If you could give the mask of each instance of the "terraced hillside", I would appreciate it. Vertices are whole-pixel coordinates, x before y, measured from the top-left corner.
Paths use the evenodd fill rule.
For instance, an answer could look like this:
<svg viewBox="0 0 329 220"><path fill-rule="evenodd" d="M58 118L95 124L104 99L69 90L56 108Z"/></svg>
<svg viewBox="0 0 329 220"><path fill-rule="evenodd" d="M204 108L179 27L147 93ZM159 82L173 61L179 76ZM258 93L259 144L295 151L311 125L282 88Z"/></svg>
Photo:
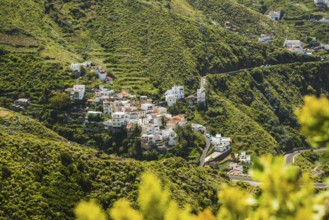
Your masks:
<svg viewBox="0 0 329 220"><path fill-rule="evenodd" d="M132 202L136 202L137 188L140 181L139 177L142 172L148 170L158 175L171 190L176 200L182 203L188 203L196 210L209 206L215 207L217 203L217 193L219 182L225 181L215 172L189 165L182 159L177 158L167 159L157 162L146 163L106 156L91 149L87 149L69 142L52 131L47 129L37 122L31 119L1 108L0 113L0 187L1 191L0 198L1 209L0 216L5 219L73 219L73 207L82 199L96 198L104 208L108 208L113 202L122 197L129 198Z"/></svg>
<svg viewBox="0 0 329 220"><path fill-rule="evenodd" d="M189 93L198 86L199 77L209 72L217 72L259 65L265 62L266 54L273 51L276 47L267 47L254 41L260 33L269 33L273 31L273 37L280 42L284 40L283 36L291 34L285 25L268 20L270 19L230 0L222 0L216 3L214 11L210 11L212 5L212 1L206 1L205 6L201 7L199 2L183 0L161 1L96 1L58 0L36 1L28 0L23 2L4 0L0 16L1 21L0 32L0 47L14 53L24 53L43 57L45 61L59 64L67 69L70 63L85 60L91 60L97 65L101 65L116 78L118 88L132 90L139 93L158 94L174 84L185 84ZM236 33L223 27L224 17L214 16L221 14L231 22L241 26L241 33ZM241 12L241 16L227 16L231 11ZM251 19L244 27L246 17Z"/></svg>

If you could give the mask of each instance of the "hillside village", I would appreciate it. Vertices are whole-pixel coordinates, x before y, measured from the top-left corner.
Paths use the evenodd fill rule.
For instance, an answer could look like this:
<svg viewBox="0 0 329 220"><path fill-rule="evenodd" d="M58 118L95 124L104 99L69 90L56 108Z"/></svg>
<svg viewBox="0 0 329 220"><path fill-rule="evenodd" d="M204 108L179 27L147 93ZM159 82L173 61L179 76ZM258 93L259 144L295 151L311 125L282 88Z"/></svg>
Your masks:
<svg viewBox="0 0 329 220"><path fill-rule="evenodd" d="M87 95L87 88L91 85L80 84L79 81L71 88L67 88L65 91L70 97L73 102L83 103L87 107L83 110L85 113L83 122L86 129L91 125L96 125L111 133L123 131L127 132L127 138L130 138L135 129L140 129L140 141L143 150L147 151L155 149L160 152L164 153L169 152L171 148L177 144L177 136L175 129L179 126L183 127L190 123L183 114L173 115L168 112L168 108L175 105L177 100L184 99L192 106L195 104L206 104L206 77L201 78L200 88L193 94L186 97L184 86L176 85L164 92L162 97L164 101L158 100L153 100L145 95L135 95L123 90L119 92L114 91L113 87L114 83L114 77L106 72L101 66L95 66L91 61L80 63L72 63L69 69L76 79L83 76L87 70L95 74L102 84L94 87L89 93L93 93L93 96ZM205 162L210 162L217 158L221 158L226 152L230 151L231 138L221 137L220 133L213 136L207 136L206 129L203 125L197 124L192 124L192 127L195 132L201 132L204 136L210 140L213 150L205 159ZM312 51L322 49L329 50L329 46L320 44L316 46L304 49L305 43L299 40L293 40L285 39L283 46L289 52L304 56L312 55ZM21 98L14 101L13 108L20 111L31 104L29 98ZM275 22L279 22L284 18L284 13L278 10L268 11L268 17ZM273 41L271 36L266 34L261 34L257 40L258 42L271 45ZM329 3L327 0L314 0L314 4L319 8L328 7ZM236 27L227 21L224 26L228 30L235 30ZM312 37L311 42L317 43L316 37ZM232 170L242 170L238 167L232 166Z"/></svg>
<svg viewBox="0 0 329 220"><path fill-rule="evenodd" d="M163 95L164 102L159 102L159 100L153 100L143 95L138 96L124 91L116 92L107 86L108 84L113 85L113 81L109 79L105 71L100 72L101 67L93 67L89 61L84 63L71 65L71 71L80 71L81 66L95 70L99 79L106 84L100 85L94 89L94 95L86 100L86 85L75 85L71 88L65 89L70 95L72 101L85 101L87 106L85 118L84 122L85 126L94 125L101 125L107 131L111 133L116 133L124 130L127 134L127 138L130 138L135 129L140 129L140 140L142 149L147 151L155 149L160 152L164 153L169 152L171 148L177 144L177 136L175 129L179 126L184 127L189 123L186 119L184 115L173 115L168 113L168 108L174 105L179 99L186 99L190 105L199 104L206 105L206 77L201 77L200 88L196 90L196 95L185 96L184 86L174 86L166 91ZM231 149L231 138L227 137L223 137L219 134L212 136L206 132L206 127L200 124L192 123L191 126L194 132L200 132L208 139L213 147L213 152L203 161L207 164L217 159L221 160L227 156ZM102 111L96 111L96 106L102 106ZM240 175L244 171L238 168ZM162 103L158 106L156 103Z"/></svg>
<svg viewBox="0 0 329 220"><path fill-rule="evenodd" d="M174 130L176 126L185 126L187 123L183 115L172 115L167 112L167 108L162 106L156 106L154 101L146 96L137 96L124 91L118 93L113 90L110 90L103 85L101 85L94 89L94 96L86 101L88 106L85 118L85 125L101 122L104 117L103 125L104 129L114 133L124 129L126 130L129 137L133 129L138 125L141 129L141 138L142 148L145 150L149 150L154 148L163 151L175 145L176 143L176 134ZM172 106L177 100L185 98L183 86L175 86L165 92L164 97L168 107ZM85 99L86 87L85 85L75 85L65 91L69 92L72 100L79 100L81 101ZM113 82L108 80L109 78L104 70L103 72L98 71L96 72L100 80L109 84L113 85ZM202 92L198 90L198 95L203 94L203 96L198 98L198 102L205 103L205 91L203 88ZM72 71L80 70L78 65L87 67L84 62L83 64L72 64L71 67L75 67ZM95 107L97 105L102 105L102 111L88 110ZM96 67L97 70L101 69L100 67Z"/></svg>

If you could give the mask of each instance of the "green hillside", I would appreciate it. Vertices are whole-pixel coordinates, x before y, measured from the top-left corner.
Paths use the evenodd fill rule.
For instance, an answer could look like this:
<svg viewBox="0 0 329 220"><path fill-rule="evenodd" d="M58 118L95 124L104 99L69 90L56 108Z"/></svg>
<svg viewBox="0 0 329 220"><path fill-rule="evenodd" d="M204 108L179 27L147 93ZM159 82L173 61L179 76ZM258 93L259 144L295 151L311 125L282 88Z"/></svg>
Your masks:
<svg viewBox="0 0 329 220"><path fill-rule="evenodd" d="M294 63L296 64L270 66L262 69L258 68L233 74L219 74L209 75L207 78L210 88L208 105L210 106L207 111L201 113L209 128L213 128L217 131L227 136L231 136L235 144L233 150L245 150L256 153L258 155L271 152L275 154L294 148L307 146L304 139L300 134L300 129L296 118L293 113L296 108L301 106L303 101L303 96L310 94L319 96L321 94L329 96L329 63Z"/></svg>
<svg viewBox="0 0 329 220"><path fill-rule="evenodd" d="M26 54L42 57L47 62L58 63L67 70L70 63L85 60L91 60L97 65L101 65L115 77L119 88L131 90L141 93L154 94L162 92L175 83L185 84L190 89L195 89L198 85L199 76L209 72L217 72L255 66L265 63L266 54L274 50L274 47L267 47L256 42L256 37L262 33L272 33L273 37L281 43L286 36L293 35L284 24L275 23L264 16L230 0L226 0L218 2L206 1L204 5L196 1L179 0L165 1L86 1L82 2L75 0L66 1L58 0L36 1L28 0L23 2L4 0L0 16L1 21L0 32L0 47L7 50L16 55ZM239 33L223 28L223 24L227 19L240 27ZM245 16L251 19L245 23ZM2 65L7 65L6 61L2 61ZM233 11L237 12L228 16Z"/></svg>
<svg viewBox="0 0 329 220"><path fill-rule="evenodd" d="M96 198L104 208L108 208L115 201L124 196L132 201L136 201L137 189L140 181L139 176L144 171L149 171L158 175L164 183L170 187L175 199L183 204L189 203L195 211L208 206L216 207L219 182L225 181L217 172L192 166L182 159L175 158L162 160L158 162L145 163L106 156L90 149L86 149L69 142L32 119L20 115L4 109L0 109L0 195L0 201L1 207L0 216L5 219L72 219L74 206L82 199Z"/></svg>

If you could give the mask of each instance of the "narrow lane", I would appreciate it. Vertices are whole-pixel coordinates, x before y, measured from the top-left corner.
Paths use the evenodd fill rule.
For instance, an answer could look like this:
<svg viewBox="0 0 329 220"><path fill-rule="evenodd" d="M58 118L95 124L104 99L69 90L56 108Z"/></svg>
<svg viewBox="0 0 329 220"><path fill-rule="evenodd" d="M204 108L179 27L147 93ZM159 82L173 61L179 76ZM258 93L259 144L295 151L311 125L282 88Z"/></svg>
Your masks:
<svg viewBox="0 0 329 220"><path fill-rule="evenodd" d="M205 147L201 156L199 166L202 167L203 167L205 163L205 159L207 155L207 153L210 147L211 143L209 138L205 135L204 136L206 140L206 147Z"/></svg>

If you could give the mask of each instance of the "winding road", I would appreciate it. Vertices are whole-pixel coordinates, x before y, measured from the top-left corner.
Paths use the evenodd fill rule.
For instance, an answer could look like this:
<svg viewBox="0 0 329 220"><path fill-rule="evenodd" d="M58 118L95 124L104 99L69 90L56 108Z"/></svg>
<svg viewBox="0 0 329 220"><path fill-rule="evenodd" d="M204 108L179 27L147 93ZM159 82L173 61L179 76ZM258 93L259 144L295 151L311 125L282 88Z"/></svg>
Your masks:
<svg viewBox="0 0 329 220"><path fill-rule="evenodd" d="M205 135L204 136L206 140L206 147L205 147L201 156L199 166L202 167L203 167L205 163L205 159L207 155L207 153L210 147L211 143L209 138Z"/></svg>
<svg viewBox="0 0 329 220"><path fill-rule="evenodd" d="M247 176L237 176L229 175L230 180L233 181L241 181L246 182L253 186L259 186L261 183L252 179L251 177ZM287 165L295 163L294 162L294 160L297 155L303 152L309 151L313 149L296 149L296 150L292 152L285 155L284 156L285 160ZM328 188L328 185L324 183L314 183L314 187L317 189L324 189ZM314 149L315 152L321 151L325 151L327 149L324 147L322 148Z"/></svg>
<svg viewBox="0 0 329 220"><path fill-rule="evenodd" d="M295 159L296 156L301 153L304 152L312 150L312 149L297 149L292 152L284 155L285 160L287 165L292 164L294 163ZM327 149L325 147L321 147L323 148L313 149L314 153L315 152L324 151Z"/></svg>

